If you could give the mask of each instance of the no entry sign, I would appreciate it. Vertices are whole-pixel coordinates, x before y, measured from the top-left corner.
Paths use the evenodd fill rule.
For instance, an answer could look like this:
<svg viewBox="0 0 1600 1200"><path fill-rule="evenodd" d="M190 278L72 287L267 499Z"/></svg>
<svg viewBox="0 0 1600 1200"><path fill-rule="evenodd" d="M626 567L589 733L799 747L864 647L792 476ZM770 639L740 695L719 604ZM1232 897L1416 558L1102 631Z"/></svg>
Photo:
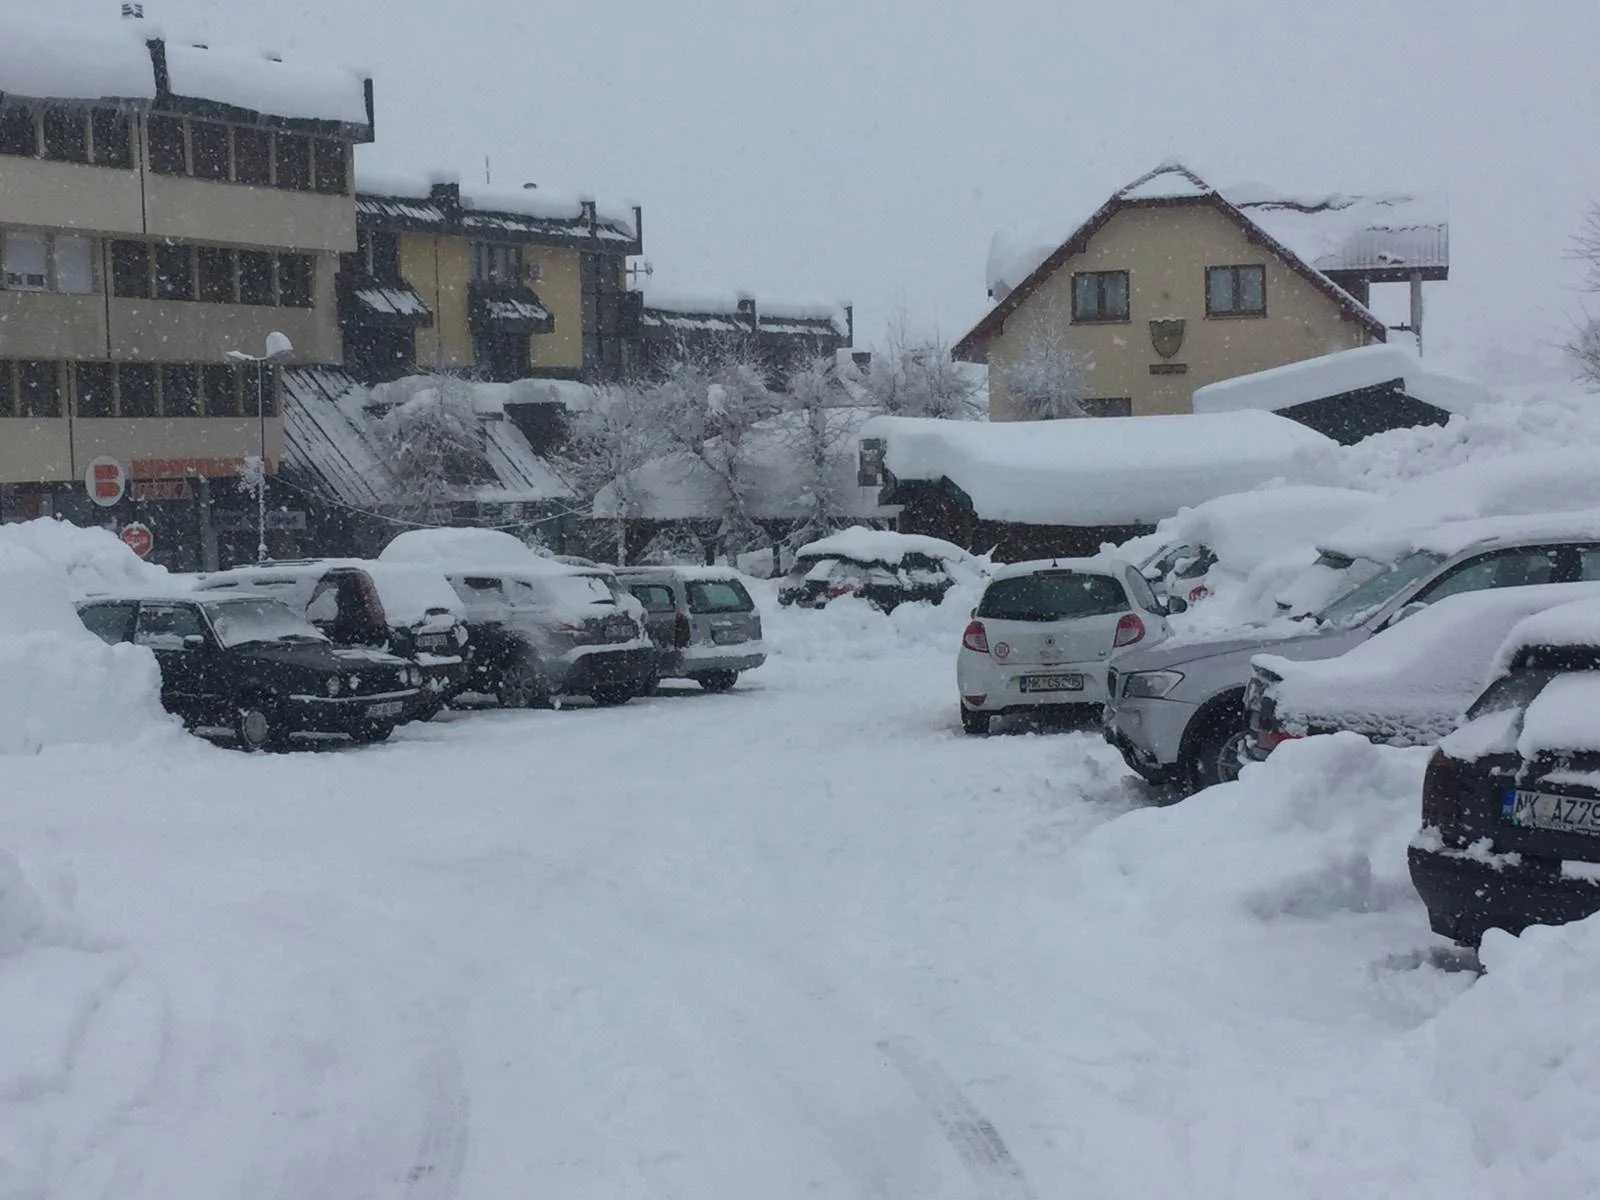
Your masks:
<svg viewBox="0 0 1600 1200"><path fill-rule="evenodd" d="M88 496L94 504L104 507L113 506L122 499L126 491L128 479L126 471L116 459L109 456L100 456L91 461L85 473L85 486Z"/></svg>
<svg viewBox="0 0 1600 1200"><path fill-rule="evenodd" d="M122 528L119 534L120 539L137 555L141 558L147 557L153 548L154 540L153 531L144 523L132 523Z"/></svg>

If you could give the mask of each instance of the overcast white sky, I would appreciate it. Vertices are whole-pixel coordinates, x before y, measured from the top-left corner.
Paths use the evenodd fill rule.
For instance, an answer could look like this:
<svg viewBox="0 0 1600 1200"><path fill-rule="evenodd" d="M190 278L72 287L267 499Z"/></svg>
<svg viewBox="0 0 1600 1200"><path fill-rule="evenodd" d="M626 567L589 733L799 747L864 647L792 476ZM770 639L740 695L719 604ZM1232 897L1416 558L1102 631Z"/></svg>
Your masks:
<svg viewBox="0 0 1600 1200"><path fill-rule="evenodd" d="M1292 191L1428 189L1450 194L1453 279L1430 289L1430 351L1458 365L1478 365L1486 354L1550 353L1580 303L1566 244L1586 204L1600 197L1600 2L1589 0L1127 0L1091 4L1058 0L543 0L145 0L148 15L175 29L364 65L376 76L378 143L362 152L382 170L450 169L477 176L488 153L498 184L527 181L643 205L654 285L684 293L751 291L770 299L853 299L866 342L901 310L911 325L957 337L987 308L983 267L996 229L1069 229L1117 187L1165 158L1178 157L1221 186L1248 179ZM117 0L58 0L37 10L89 21L114 17Z"/></svg>

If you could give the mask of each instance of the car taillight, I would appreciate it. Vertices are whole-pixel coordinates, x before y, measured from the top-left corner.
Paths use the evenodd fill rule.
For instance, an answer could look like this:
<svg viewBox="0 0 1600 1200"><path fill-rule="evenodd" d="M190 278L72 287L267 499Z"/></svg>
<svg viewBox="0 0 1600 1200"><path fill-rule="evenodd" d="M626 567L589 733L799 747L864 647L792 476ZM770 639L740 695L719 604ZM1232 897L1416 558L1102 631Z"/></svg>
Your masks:
<svg viewBox="0 0 1600 1200"><path fill-rule="evenodd" d="M853 593L854 589L853 585L845 584L834 584L829 587L828 594L830 598L835 598Z"/></svg>
<svg viewBox="0 0 1600 1200"><path fill-rule="evenodd" d="M692 636L691 622L686 614L680 613L676 616L674 628L674 645L678 648L686 648L691 644Z"/></svg>
<svg viewBox="0 0 1600 1200"><path fill-rule="evenodd" d="M1443 827L1454 823L1458 817L1463 791L1470 785L1467 772L1467 764L1448 756L1441 751L1435 751L1424 775L1421 818L1423 826Z"/></svg>
<svg viewBox="0 0 1600 1200"><path fill-rule="evenodd" d="M1116 628L1114 639L1114 647L1123 647L1137 643L1145 637L1146 629L1142 620L1137 614L1127 613L1119 621Z"/></svg>
<svg viewBox="0 0 1600 1200"><path fill-rule="evenodd" d="M982 622L977 620L972 620L965 629L962 638L962 646L966 649L985 654L989 653L989 647L986 630Z"/></svg>
<svg viewBox="0 0 1600 1200"><path fill-rule="evenodd" d="M1297 740L1301 740L1301 735L1278 730L1265 730L1258 733L1258 740L1262 748L1270 752L1286 742Z"/></svg>

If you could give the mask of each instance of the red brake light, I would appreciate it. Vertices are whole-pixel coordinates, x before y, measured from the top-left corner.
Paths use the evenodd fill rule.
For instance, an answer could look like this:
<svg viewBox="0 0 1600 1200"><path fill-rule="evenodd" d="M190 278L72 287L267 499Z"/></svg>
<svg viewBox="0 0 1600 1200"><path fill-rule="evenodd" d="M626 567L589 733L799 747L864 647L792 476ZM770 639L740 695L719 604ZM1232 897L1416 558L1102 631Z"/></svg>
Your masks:
<svg viewBox="0 0 1600 1200"><path fill-rule="evenodd" d="M689 616L680 612L676 617L674 629L674 643L677 648L685 648L690 645L692 638L692 631Z"/></svg>
<svg viewBox="0 0 1600 1200"><path fill-rule="evenodd" d="M1114 646L1119 648L1137 643L1145 637L1146 629L1142 620L1137 614L1127 613L1119 621L1116 628L1114 639Z"/></svg>
<svg viewBox="0 0 1600 1200"><path fill-rule="evenodd" d="M965 629L962 638L962 646L966 649L985 654L989 653L989 646L985 627L981 621L972 620Z"/></svg>
<svg viewBox="0 0 1600 1200"><path fill-rule="evenodd" d="M833 584L828 591L829 598L835 598L853 593L855 588L851 585L845 584Z"/></svg>
<svg viewBox="0 0 1600 1200"><path fill-rule="evenodd" d="M1270 730L1262 733L1259 738L1260 742L1264 749L1270 751L1288 741L1301 740L1301 735L1277 730Z"/></svg>

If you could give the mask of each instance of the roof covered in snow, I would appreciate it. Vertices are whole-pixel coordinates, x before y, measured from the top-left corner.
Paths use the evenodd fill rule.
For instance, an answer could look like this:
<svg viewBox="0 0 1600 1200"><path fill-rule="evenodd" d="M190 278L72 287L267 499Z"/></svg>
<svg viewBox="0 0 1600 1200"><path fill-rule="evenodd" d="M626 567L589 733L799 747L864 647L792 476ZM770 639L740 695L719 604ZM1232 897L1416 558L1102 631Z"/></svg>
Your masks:
<svg viewBox="0 0 1600 1200"><path fill-rule="evenodd" d="M1272 413L1249 412L995 423L878 416L862 428L862 436L885 440L885 466L897 483L947 481L965 495L979 519L1054 526L1151 525L1183 508L1279 478L1299 475L1334 447L1331 439Z"/></svg>
<svg viewBox="0 0 1600 1200"><path fill-rule="evenodd" d="M136 20L65 26L9 14L0 20L0 92L10 97L80 101L113 100L144 103L157 108L187 107L196 102L287 120L337 124L363 140L370 140L369 80L353 69L305 61L286 61L279 55L161 36L158 29Z"/></svg>
<svg viewBox="0 0 1600 1200"><path fill-rule="evenodd" d="M501 240L566 243L576 241L621 253L638 253L641 248L639 212L623 213L601 209L591 198L537 188L515 188L464 184L447 172L408 176L367 171L358 157L356 179L358 221L369 225Z"/></svg>
<svg viewBox="0 0 1600 1200"><path fill-rule="evenodd" d="M372 392L342 371L330 368L309 367L284 370L285 465L309 478L334 501L365 511L382 511L406 502L405 488L390 466L390 454L377 429L381 411L374 410ZM488 503L540 503L572 497L571 488L552 466L534 451L514 422L503 417L503 405L490 404L481 421L483 461L492 481L458 486L446 501Z"/></svg>
<svg viewBox="0 0 1600 1200"><path fill-rule="evenodd" d="M1352 274L1379 280L1403 278L1414 270L1430 281L1448 277L1449 257L1448 202L1443 194L1376 193L1365 195L1290 196L1259 185L1240 185L1224 190L1224 196L1254 222L1318 270L1335 275Z"/></svg>
<svg viewBox="0 0 1600 1200"><path fill-rule="evenodd" d="M1547 647L1555 648L1586 647L1600 651L1600 597L1575 594L1575 601L1556 607L1548 607L1534 615L1527 616L1508 632L1494 657L1493 674L1498 675L1508 670L1518 655L1529 649ZM1555 585L1573 588L1590 585Z"/></svg>
<svg viewBox="0 0 1600 1200"><path fill-rule="evenodd" d="M844 558L859 562L899 565L907 554L918 554L942 561L964 562L974 557L960 547L942 539L857 526L853 526L802 546L794 553L797 559L813 560L832 557Z"/></svg>
<svg viewBox="0 0 1600 1200"><path fill-rule="evenodd" d="M1092 236L1122 208L1208 204L1270 249L1376 338L1387 336L1383 323L1325 272L1357 272L1357 264L1399 254L1447 254L1447 230L1443 224L1422 224L1442 210L1442 202L1391 196L1355 197L1334 196L1306 202L1278 196L1256 186L1237 193L1253 206L1248 210L1180 163L1166 162L1122 187L1066 237L1014 239L1002 234L992 239L987 268L987 287L996 304L953 349L957 359L984 361L989 340L999 333L1007 316L1073 256L1081 252Z"/></svg>
<svg viewBox="0 0 1600 1200"><path fill-rule="evenodd" d="M1399 345L1377 344L1341 351L1206 385L1193 392L1192 407L1197 414L1256 409L1274 411L1349 392L1399 382L1405 394L1451 413L1465 414L1491 398L1486 387L1427 368L1415 353Z"/></svg>
<svg viewBox="0 0 1600 1200"><path fill-rule="evenodd" d="M752 296L678 296L648 291L641 315L641 330L648 337L670 338L685 335L741 335L759 331L763 337L840 340L849 338L849 319L838 305L759 302Z"/></svg>

